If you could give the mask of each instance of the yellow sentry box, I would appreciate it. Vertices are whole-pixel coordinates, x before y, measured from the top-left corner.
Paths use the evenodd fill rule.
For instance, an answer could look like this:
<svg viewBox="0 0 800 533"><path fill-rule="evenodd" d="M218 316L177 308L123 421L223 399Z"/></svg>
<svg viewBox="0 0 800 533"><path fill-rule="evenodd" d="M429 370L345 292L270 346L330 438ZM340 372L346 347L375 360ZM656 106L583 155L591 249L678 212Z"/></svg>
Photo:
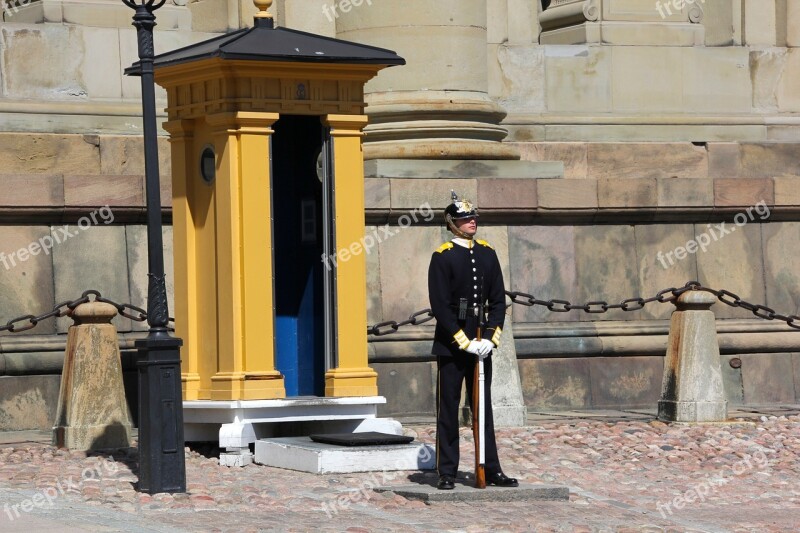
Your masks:
<svg viewBox="0 0 800 533"><path fill-rule="evenodd" d="M366 330L366 265L364 255L337 253L362 240L365 230L362 131L366 123L364 85L384 67L404 64L404 60L391 51L276 27L263 10L254 26L156 57L155 80L168 91L168 120L164 125L171 140L172 162L176 334L183 339L184 400L258 400L313 393L329 396L377 396L377 374L368 366ZM292 362L292 347L296 341L296 361Z"/></svg>

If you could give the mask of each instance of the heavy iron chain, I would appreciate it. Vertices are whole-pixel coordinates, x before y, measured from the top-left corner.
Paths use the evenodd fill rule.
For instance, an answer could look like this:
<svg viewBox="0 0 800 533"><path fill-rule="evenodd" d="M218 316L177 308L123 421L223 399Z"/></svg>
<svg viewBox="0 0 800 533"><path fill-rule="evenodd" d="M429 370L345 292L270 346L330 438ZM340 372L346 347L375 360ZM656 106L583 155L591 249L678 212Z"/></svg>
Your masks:
<svg viewBox="0 0 800 533"><path fill-rule="evenodd" d="M581 310L590 314L601 314L616 309L629 312L641 310L650 302L666 303L674 301L682 294L688 291L704 291L713 294L725 305L746 309L761 319L783 321L793 329L800 330L800 316L780 314L766 305L753 304L726 290L717 290L706 287L696 281L691 281L681 288L672 287L659 291L655 296L648 298L635 297L626 299L617 304L611 304L601 300L588 302L582 305L577 305L563 299L540 300L529 294L517 291L506 291L506 295L511 299L512 303L530 307L538 305L545 307L552 312L568 312L574 310ZM86 290L78 299L65 301L55 305L52 310L40 315L24 315L11 320L0 326L0 332L5 331L17 333L32 329L44 320L66 316L79 305L93 301L89 296L94 296L94 301L112 304L121 316L139 322L147 321L147 314L145 310L131 304L121 304L104 297L96 290ZM404 326L420 325L434 319L431 309L427 308L410 315L408 319L401 321L386 321L367 327L367 334L380 337L394 333ZM170 317L170 321L174 323L174 318Z"/></svg>
<svg viewBox="0 0 800 533"><path fill-rule="evenodd" d="M0 326L0 332L5 331L13 333L17 333L29 330L35 327L41 322L48 319L68 316L74 309L80 305L94 301L106 303L113 305L121 316L139 322L143 322L147 320L147 314L145 310L131 304L121 304L109 299L103 297L99 291L91 289L83 292L80 298L59 303L50 311L37 316L31 315L26 315L15 318ZM174 318L170 317L170 321L174 322ZM89 297L94 296L94 300Z"/></svg>
<svg viewBox="0 0 800 533"><path fill-rule="evenodd" d="M582 305L573 304L568 301L559 299L543 300L537 299L533 295L517 291L506 291L506 295L510 298L513 304L517 304L530 307L538 305L545 307L550 311L562 313L574 310L581 310L590 314L600 314L617 309L628 312L641 310L650 302L668 303L674 301L682 294L689 291L704 291L713 294L723 303L729 306L742 308L752 312L755 316L767 320L777 320L786 322L789 327L800 331L800 316L779 314L774 310L766 306L749 303L730 291L724 290L717 290L706 287L696 281L689 281L685 286L678 288L672 287L659 291L655 296L648 298L635 297L626 299L617 304L611 304L601 300L588 302ZM368 335L383 336L397 332L400 327L408 325L417 325L433 319L432 311L428 308L412 314L409 319L401 322L387 321L376 324L367 328ZM416 318L422 315L426 316L422 321Z"/></svg>

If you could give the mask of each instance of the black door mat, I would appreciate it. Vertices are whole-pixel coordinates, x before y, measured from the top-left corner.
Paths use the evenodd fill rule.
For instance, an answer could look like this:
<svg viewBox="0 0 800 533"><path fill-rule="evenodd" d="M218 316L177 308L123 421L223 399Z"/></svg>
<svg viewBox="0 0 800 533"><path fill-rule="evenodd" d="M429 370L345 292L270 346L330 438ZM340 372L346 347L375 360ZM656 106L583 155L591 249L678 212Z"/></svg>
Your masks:
<svg viewBox="0 0 800 533"><path fill-rule="evenodd" d="M322 443L343 446L366 446L407 444L413 441L415 437L380 433L378 432L364 432L362 433L320 434L310 435L309 437L312 441Z"/></svg>

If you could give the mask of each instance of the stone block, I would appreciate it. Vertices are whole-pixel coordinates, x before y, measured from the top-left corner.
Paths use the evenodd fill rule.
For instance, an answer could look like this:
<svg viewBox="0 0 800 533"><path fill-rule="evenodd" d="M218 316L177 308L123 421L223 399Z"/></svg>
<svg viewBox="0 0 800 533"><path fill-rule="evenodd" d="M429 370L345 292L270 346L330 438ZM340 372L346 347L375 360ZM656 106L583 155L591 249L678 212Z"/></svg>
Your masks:
<svg viewBox="0 0 800 533"><path fill-rule="evenodd" d="M591 386L592 408L654 408L657 404L660 395L663 370L663 359L659 357L618 357L614 358L589 358L589 370L591 377Z"/></svg>
<svg viewBox="0 0 800 533"><path fill-rule="evenodd" d="M81 74L89 97L95 99L120 99L122 95L122 88L123 66L120 60L119 31L115 28L94 27L83 27L79 33L82 43L83 54L75 54L82 58ZM158 16L159 26L163 28L164 21ZM97 11L97 7L93 6L89 9ZM87 4L95 4L95 2L87 2ZM69 15L66 11L65 17Z"/></svg>
<svg viewBox="0 0 800 533"><path fill-rule="evenodd" d="M635 226L636 256L638 260L639 293L646 298L656 295L661 290L672 287L682 287L687 281L697 280L697 269L695 257L691 255L683 255L684 259L678 259L675 254L675 250L681 247L686 247L689 241L695 239L695 226L691 224L670 224L644 225ZM673 305L654 302L635 314L638 319L668 319L674 309Z"/></svg>
<svg viewBox="0 0 800 533"><path fill-rule="evenodd" d="M491 95L498 99L498 103L509 113L541 113L546 111L545 105L549 96L546 85L549 74L545 76L545 52L541 46L525 45L517 46L505 44L496 47L496 60L497 64L495 82Z"/></svg>
<svg viewBox="0 0 800 533"><path fill-rule="evenodd" d="M776 0L744 0L742 8L743 14L744 31L745 43L750 46L776 46Z"/></svg>
<svg viewBox="0 0 800 533"><path fill-rule="evenodd" d="M125 233L125 226L91 226L85 229L68 225L51 228L53 236L59 235L62 242L54 248L52 254L56 301L71 300L80 297L81 293L88 289L96 289L105 297L120 303L130 302L129 279ZM118 316L112 321L119 331L131 331L130 320ZM72 321L67 318L59 318L58 323L58 332L65 332ZM62 235L66 232L70 236Z"/></svg>
<svg viewBox="0 0 800 533"><path fill-rule="evenodd" d="M366 259L367 289L367 316L368 324L375 324L382 321L381 281L380 272L381 268L379 250L378 248L371 248L367 250ZM369 235L376 231L380 234L380 230L374 226L366 226L365 235Z"/></svg>
<svg viewBox="0 0 800 533"><path fill-rule="evenodd" d="M21 174L6 174L0 175L0 185L4 192L0 202L1 207L46 207L60 207L64 205L64 187L62 175L38 174Z"/></svg>
<svg viewBox="0 0 800 533"><path fill-rule="evenodd" d="M728 0L702 0L704 15L702 22L705 30L705 45L708 47L730 46L736 44L734 41L734 23L733 10L731 4Z"/></svg>
<svg viewBox="0 0 800 533"><path fill-rule="evenodd" d="M0 30L0 46L3 50L2 63L4 91L4 97L23 99L47 99L81 101L89 96L87 84L83 78L84 70L82 63L84 55L75 51L83 50L85 45L80 28L72 26L49 25L45 28L40 26L28 26L4 25Z"/></svg>
<svg viewBox="0 0 800 533"><path fill-rule="evenodd" d="M100 153L92 136L74 135L22 133L0 133L0 166L5 174L100 174Z"/></svg>
<svg viewBox="0 0 800 533"><path fill-rule="evenodd" d="M618 303L625 299L638 296L640 287L638 267L635 260L627 251L635 249L634 226L580 226L575 228L575 253L577 290L575 303L604 300L610 303ZM584 313L580 320L592 321L598 319L607 320L625 320L638 318L637 312L625 312L621 310L613 310L601 315L588 315Z"/></svg>
<svg viewBox="0 0 800 533"><path fill-rule="evenodd" d="M684 77L684 49L680 47L640 46L612 46L611 77L611 96L613 104L613 111L642 113L653 112L661 114L669 112L685 112L683 95Z"/></svg>
<svg viewBox="0 0 800 533"><path fill-rule="evenodd" d="M657 195L658 199L657 204L659 208L672 207L708 207L713 206L714 202L713 180L709 179L677 178L659 178L657 181Z"/></svg>
<svg viewBox="0 0 800 533"><path fill-rule="evenodd" d="M524 400L529 410L544 409L579 409L591 407L591 382L589 370L589 363L587 359L523 359L519 361L520 374Z"/></svg>
<svg viewBox="0 0 800 533"><path fill-rule="evenodd" d="M725 143L708 143L707 147L708 151L708 177L713 179L718 178L736 178L740 176L742 171L740 147L739 143L733 142Z"/></svg>
<svg viewBox="0 0 800 533"><path fill-rule="evenodd" d="M0 226L0 295L0 322L4 323L19 316L31 314L38 315L51 310L55 302L53 287L53 260L50 236L50 228L46 226ZM45 320L30 332L33 334L47 334L55 332L55 320ZM10 335L4 332L0 335Z"/></svg>
<svg viewBox="0 0 800 533"><path fill-rule="evenodd" d="M752 107L753 91L749 68L749 49L738 47L688 47L682 49L682 76L683 80L682 111L700 113L749 113Z"/></svg>
<svg viewBox="0 0 800 533"><path fill-rule="evenodd" d="M0 376L0 431L47 430L52 429L58 398L61 375L37 375L35 376Z"/></svg>
<svg viewBox="0 0 800 533"><path fill-rule="evenodd" d="M125 136L105 135L99 137L100 163L100 173L110 175L145 175L143 137L136 135ZM171 148L167 137L158 137L159 171L161 183L171 183Z"/></svg>
<svg viewBox="0 0 800 533"><path fill-rule="evenodd" d="M612 84L616 74L612 72L612 52L610 47L575 45L564 46L560 45L544 45L547 98L547 110L551 112L581 112L600 113L612 111Z"/></svg>
<svg viewBox="0 0 800 533"><path fill-rule="evenodd" d="M742 207L753 206L761 202L765 202L769 205L774 205L774 184L772 179L768 178L742 178L738 179L714 179L714 205L717 207Z"/></svg>
<svg viewBox="0 0 800 533"><path fill-rule="evenodd" d="M796 89L800 83L800 51L794 47L787 50L786 60L783 67L783 71L776 89L776 96L779 111L783 113L795 112L800 112L800 96Z"/></svg>
<svg viewBox="0 0 800 533"><path fill-rule="evenodd" d="M738 358L738 355L721 355L722 376L725 392L725 396L729 405L740 405L744 404L742 369L731 367L730 363L733 358Z"/></svg>
<svg viewBox="0 0 800 533"><path fill-rule="evenodd" d="M227 32L229 28L228 19L228 0L198 0L187 4L192 16L192 30L204 32L216 32L223 33Z"/></svg>
<svg viewBox="0 0 800 533"><path fill-rule="evenodd" d="M769 178L782 175L787 176L800 176L800 160L796 143L750 143L741 145L743 177L754 178Z"/></svg>
<svg viewBox="0 0 800 533"><path fill-rule="evenodd" d="M391 205L390 184L390 180L383 178L369 178L365 180L365 209L390 209Z"/></svg>
<svg viewBox="0 0 800 533"><path fill-rule="evenodd" d="M435 363L427 362L410 362L408 363L374 363L370 365L378 374L378 389L387 399L387 403L378 407L378 415L395 417L402 416L436 416L436 374Z"/></svg>
<svg viewBox="0 0 800 533"><path fill-rule="evenodd" d="M795 0L789 0L787 3L787 11L786 22L787 26L786 37L786 46L791 47L796 47L800 46L800 4Z"/></svg>
<svg viewBox="0 0 800 533"><path fill-rule="evenodd" d="M478 191L477 204L480 209L536 209L538 204L536 182L532 180L508 179L499 178L495 179L482 179L477 181Z"/></svg>
<svg viewBox="0 0 800 533"><path fill-rule="evenodd" d="M714 223L705 225L698 224L695 229L696 234L705 233L712 237L712 244L708 247L708 252L696 254L698 279L702 284L716 290L725 289L738 295L742 298L755 303L765 302L764 269L762 253L761 230L759 224L753 223L740 227L725 222L724 228L718 227L723 223ZM743 310L719 303L711 308L718 319L733 318L752 318L750 314Z"/></svg>
<svg viewBox="0 0 800 533"><path fill-rule="evenodd" d="M574 301L576 296L576 282L574 238L575 226L508 226L511 275L506 281L507 290L515 290L534 295L538 299L548 300L553 298ZM542 322L579 320L578 310L567 313L553 313L541 306L528 307L515 304L512 309L515 323L534 322Z"/></svg>
<svg viewBox="0 0 800 533"><path fill-rule="evenodd" d="M147 230L146 226L132 226L125 226L125 235L127 254L127 264L129 275L129 283L130 303L147 311L148 293L148 251ZM175 278L174 273L173 234L171 226L164 226L162 230L162 236L164 247L164 265L166 276L166 284L168 303L168 307L172 316L174 316L174 292ZM129 321L134 331L145 331L149 328L146 322Z"/></svg>
<svg viewBox="0 0 800 533"><path fill-rule="evenodd" d="M451 203L451 190L455 190L460 198L465 198L474 201L477 197L477 180L463 179L416 179L390 179L391 195L391 209L396 210L402 210L417 209L421 206L428 205L436 210L443 209Z"/></svg>
<svg viewBox="0 0 800 533"><path fill-rule="evenodd" d="M786 353L776 354L743 354L739 357L742 361L742 374L744 390L744 404L749 405L784 403L794 403L796 396L793 374L793 367L792 354Z"/></svg>
<svg viewBox="0 0 800 533"><path fill-rule="evenodd" d="M587 178L587 143L557 142L547 142L545 143L514 143L520 152L522 160L535 161L562 161L564 166L563 178L570 179L582 179Z"/></svg>
<svg viewBox="0 0 800 533"><path fill-rule="evenodd" d="M508 26L509 22L509 6L507 0L487 0L487 43L492 44L504 43L508 42L508 38L509 30Z"/></svg>
<svg viewBox="0 0 800 533"><path fill-rule="evenodd" d="M539 207L545 209L596 209L598 205L598 186L596 180L572 179L538 179L537 184L537 195Z"/></svg>
<svg viewBox="0 0 800 533"><path fill-rule="evenodd" d="M708 161L705 149L688 143L589 143L587 156L588 176L600 179L645 178L705 178L708 174Z"/></svg>
<svg viewBox="0 0 800 533"><path fill-rule="evenodd" d="M65 205L70 207L79 206L108 206L145 207L143 176L139 175L65 175L63 179L64 187Z"/></svg>
<svg viewBox="0 0 800 533"><path fill-rule="evenodd" d="M598 179L598 204L600 208L630 208L653 207L658 206L658 195L657 182L655 178L643 178L639 179Z"/></svg>
<svg viewBox="0 0 800 533"><path fill-rule="evenodd" d="M750 67L753 90L753 109L757 112L777 112L778 108L777 91L782 78L788 50L780 48L769 48L767 49L752 49L750 53Z"/></svg>
<svg viewBox="0 0 800 533"><path fill-rule="evenodd" d="M401 230L400 234L383 240L378 247L381 263L380 276L382 311L384 320L398 320L407 318L411 313L429 307L427 284L428 269L432 253L443 243L448 241L453 236L443 227L419 227L412 230ZM391 230L395 232L399 229L394 225Z"/></svg>
<svg viewBox="0 0 800 533"><path fill-rule="evenodd" d="M501 267L506 287L508 289L511 272L510 268L508 227L504 226L497 226L479 225L478 232L476 237L487 241L497 254ZM449 237L452 238L452 233Z"/></svg>
<svg viewBox="0 0 800 533"><path fill-rule="evenodd" d="M766 305L775 309L778 313L786 315L800 315L800 275L795 267L797 260L797 252L800 248L800 222L780 222L763 225L762 230L764 262L765 266Z"/></svg>

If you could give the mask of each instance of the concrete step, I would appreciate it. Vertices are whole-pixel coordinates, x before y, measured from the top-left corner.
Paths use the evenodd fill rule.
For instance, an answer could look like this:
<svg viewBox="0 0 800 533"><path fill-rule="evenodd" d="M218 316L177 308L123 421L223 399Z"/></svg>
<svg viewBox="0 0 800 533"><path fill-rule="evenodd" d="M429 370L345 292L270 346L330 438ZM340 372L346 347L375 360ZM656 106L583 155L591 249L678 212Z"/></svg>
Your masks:
<svg viewBox="0 0 800 533"><path fill-rule="evenodd" d="M542 501L569 501L569 487L543 484L521 484L517 487L498 487L490 486L485 489L477 489L472 486L473 480L468 481L457 479L455 489L451 490L440 490L426 483L379 487L372 489L378 492L392 492L406 498L428 502L441 502L500 501L504 502L537 500Z"/></svg>
<svg viewBox="0 0 800 533"><path fill-rule="evenodd" d="M435 468L435 448L427 444L416 442L399 445L361 446L341 446L318 443L307 437L293 437L262 439L257 440L255 444L255 462L263 465L319 474L382 471L415 470L426 470Z"/></svg>

